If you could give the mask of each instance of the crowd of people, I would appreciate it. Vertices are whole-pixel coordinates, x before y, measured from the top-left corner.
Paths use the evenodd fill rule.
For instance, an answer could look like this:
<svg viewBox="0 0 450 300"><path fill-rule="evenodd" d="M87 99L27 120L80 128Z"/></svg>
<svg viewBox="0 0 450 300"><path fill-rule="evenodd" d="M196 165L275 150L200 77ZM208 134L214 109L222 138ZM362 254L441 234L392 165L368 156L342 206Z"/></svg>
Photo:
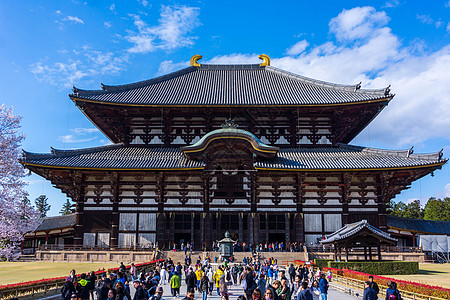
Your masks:
<svg viewBox="0 0 450 300"><path fill-rule="evenodd" d="M163 300L163 289L170 289L173 298L181 298L180 291L183 281L186 286L186 295L183 300L193 300L196 293L202 296L202 300L207 300L210 295L216 294L222 300L229 300L229 290L232 285L242 289L242 295L237 297L238 300L327 300L329 282L332 278L331 270L324 272L310 265L296 266L292 264L285 269L279 267L276 259L270 259L262 263L258 260L247 258L245 262L230 264L226 262L213 265L209 257L202 260L199 256L193 265L190 260L183 265L179 262L175 263L169 258L163 261L153 268L138 272L133 263L128 271L122 262L116 275L112 273L97 278L94 272L76 276L75 269L71 271L65 282L61 291L61 300ZM365 285L363 300L376 300L380 292L377 284L371 275ZM401 296L394 281L390 283L386 293L385 300L401 300ZM134 289L132 294L130 287L131 282Z"/></svg>

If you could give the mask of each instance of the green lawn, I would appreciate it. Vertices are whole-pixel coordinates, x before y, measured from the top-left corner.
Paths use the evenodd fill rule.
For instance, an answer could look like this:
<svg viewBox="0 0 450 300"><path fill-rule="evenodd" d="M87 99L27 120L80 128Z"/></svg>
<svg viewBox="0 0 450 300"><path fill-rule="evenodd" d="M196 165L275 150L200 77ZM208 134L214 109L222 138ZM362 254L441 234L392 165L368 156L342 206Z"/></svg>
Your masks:
<svg viewBox="0 0 450 300"><path fill-rule="evenodd" d="M78 274L83 272L94 271L105 268L105 269L113 267L119 267L119 263L81 263L59 262L0 262L0 285L25 281L37 280L45 278L64 276L68 276L71 269L75 269Z"/></svg>
<svg viewBox="0 0 450 300"><path fill-rule="evenodd" d="M418 282L426 284L435 285L441 286L446 288L450 288L450 264L419 264L419 274L411 275L390 275L387 277L391 277L406 280Z"/></svg>

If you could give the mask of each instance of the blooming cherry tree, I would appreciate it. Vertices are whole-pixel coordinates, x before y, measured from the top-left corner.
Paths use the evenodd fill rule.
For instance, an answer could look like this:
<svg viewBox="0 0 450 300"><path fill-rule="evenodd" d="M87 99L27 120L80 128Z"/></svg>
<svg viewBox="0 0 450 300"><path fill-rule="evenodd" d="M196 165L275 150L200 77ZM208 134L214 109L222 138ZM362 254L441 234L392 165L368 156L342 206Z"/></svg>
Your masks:
<svg viewBox="0 0 450 300"><path fill-rule="evenodd" d="M3 105L0 108L0 258L5 258L9 260L17 258L19 254L17 250L23 240L26 233L34 231L39 224L38 213L26 200L27 193L24 189L25 183L22 179L26 172L19 162L21 144L25 135L18 133L21 117L14 115L12 108L8 108Z"/></svg>

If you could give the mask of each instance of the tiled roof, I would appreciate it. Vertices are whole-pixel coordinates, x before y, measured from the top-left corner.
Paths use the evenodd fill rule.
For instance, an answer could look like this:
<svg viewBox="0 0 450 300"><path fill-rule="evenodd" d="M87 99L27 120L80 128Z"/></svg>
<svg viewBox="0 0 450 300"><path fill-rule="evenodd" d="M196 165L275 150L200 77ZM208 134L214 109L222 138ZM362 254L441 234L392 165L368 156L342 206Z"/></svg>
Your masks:
<svg viewBox="0 0 450 300"><path fill-rule="evenodd" d="M421 233L428 233L435 234L450 235L450 222L438 221L427 220L419 219L405 218L391 215L387 215L387 226L399 229L403 229L409 231L413 231Z"/></svg>
<svg viewBox="0 0 450 300"><path fill-rule="evenodd" d="M36 232L43 231L47 231L55 229L60 229L74 226L75 224L75 214L68 214L68 215L49 217L42 218L42 222L39 226L35 231Z"/></svg>
<svg viewBox="0 0 450 300"><path fill-rule="evenodd" d="M176 72L152 79L127 85L111 86L102 85L102 90L87 91L75 88L71 96L73 100L85 100L102 103L112 104L168 106L174 105L191 106L215 105L220 106L235 105L239 106L254 105L323 105L349 103L354 103L392 98L389 88L378 90L370 90L360 89L360 85L338 85L312 79L295 74L269 66L261 67L257 65L202 65L198 67L189 67Z"/></svg>
<svg viewBox="0 0 450 300"><path fill-rule="evenodd" d="M412 154L408 151L397 151L383 150L346 145L340 145L336 147L308 148L304 147L294 148L281 148L278 152L277 157L272 160L260 160L255 162L255 168L260 169L321 170L374 169L412 167L442 164L447 161L441 158L441 153L422 155ZM34 165L54 167L97 169L184 169L202 168L206 165L202 162L187 159L179 148L174 148L126 146L119 144L107 146L77 150L52 150L51 154L36 154L25 152L21 162L27 165Z"/></svg>
<svg viewBox="0 0 450 300"><path fill-rule="evenodd" d="M442 160L442 153L438 153L421 155L415 154L410 154L410 150L395 151L361 147L343 144L341 144L336 147L308 148L281 148L274 160L261 160L255 163L255 168L266 169L289 169L296 170L301 169L310 170L333 169L376 169L423 166L433 164L443 163L447 160Z"/></svg>
<svg viewBox="0 0 450 300"><path fill-rule="evenodd" d="M376 235L380 237L393 242L397 241L396 239L391 237L390 234L383 231L369 224L366 219L358 222L347 224L343 227L330 235L326 236L326 239L320 242L324 244L332 243L338 241L343 240L356 234L366 228L367 229L372 232Z"/></svg>
<svg viewBox="0 0 450 300"><path fill-rule="evenodd" d="M121 144L77 150L58 150L52 149L52 154L36 154L25 152L22 162L26 164L35 164L53 167L67 167L93 169L173 169L202 168L204 164L200 162L187 160L178 148L153 148L124 146Z"/></svg>

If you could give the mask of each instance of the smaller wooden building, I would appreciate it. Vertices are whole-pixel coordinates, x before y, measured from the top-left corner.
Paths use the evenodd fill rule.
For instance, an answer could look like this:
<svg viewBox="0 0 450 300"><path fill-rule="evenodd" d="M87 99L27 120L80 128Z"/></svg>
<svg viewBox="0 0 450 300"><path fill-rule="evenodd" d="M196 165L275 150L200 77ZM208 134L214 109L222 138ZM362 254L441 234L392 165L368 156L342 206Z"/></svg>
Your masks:
<svg viewBox="0 0 450 300"><path fill-rule="evenodd" d="M73 245L74 230L75 222L75 214L69 214L67 215L50 217L42 218L42 222L38 228L33 232L26 235L23 244L23 248L22 250L23 254L34 254L40 245L50 245L59 246L62 250L65 245Z"/></svg>
<svg viewBox="0 0 450 300"><path fill-rule="evenodd" d="M345 261L349 261L349 251L358 248L364 248L364 261L373 260L372 249L376 247L378 254L378 260L381 260L381 245L394 245L398 242L395 238L391 237L389 233L384 232L368 223L367 220L362 220L358 222L345 225L344 227L329 235L325 239L320 242L324 245L334 245L335 260L341 260L341 253L343 248L345 251Z"/></svg>

